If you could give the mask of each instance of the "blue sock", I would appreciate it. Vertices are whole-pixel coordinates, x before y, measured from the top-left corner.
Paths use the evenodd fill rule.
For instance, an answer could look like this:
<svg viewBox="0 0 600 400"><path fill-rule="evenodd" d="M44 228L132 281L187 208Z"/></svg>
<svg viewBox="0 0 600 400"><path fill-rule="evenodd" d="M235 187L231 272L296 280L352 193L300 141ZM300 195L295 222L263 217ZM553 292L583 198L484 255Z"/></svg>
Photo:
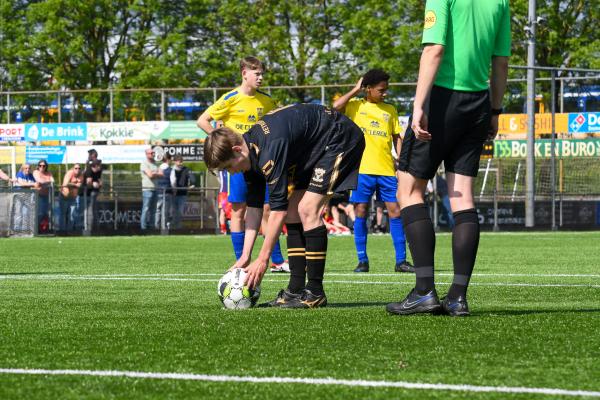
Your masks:
<svg viewBox="0 0 600 400"><path fill-rule="evenodd" d="M396 263L406 261L406 241L402 219L400 218L390 218L390 230L395 250L396 258Z"/></svg>
<svg viewBox="0 0 600 400"><path fill-rule="evenodd" d="M278 239L275 244L275 246L273 250L271 255L271 259L274 264L280 264L284 262L285 261L283 256L281 250L280 244Z"/></svg>
<svg viewBox="0 0 600 400"><path fill-rule="evenodd" d="M234 252L237 260L241 257L243 250L245 234L245 232L231 232L231 239L233 246Z"/></svg>
<svg viewBox="0 0 600 400"><path fill-rule="evenodd" d="M366 247L367 243L367 227L366 218L356 217L354 223L354 232L355 244L359 262L368 262Z"/></svg>

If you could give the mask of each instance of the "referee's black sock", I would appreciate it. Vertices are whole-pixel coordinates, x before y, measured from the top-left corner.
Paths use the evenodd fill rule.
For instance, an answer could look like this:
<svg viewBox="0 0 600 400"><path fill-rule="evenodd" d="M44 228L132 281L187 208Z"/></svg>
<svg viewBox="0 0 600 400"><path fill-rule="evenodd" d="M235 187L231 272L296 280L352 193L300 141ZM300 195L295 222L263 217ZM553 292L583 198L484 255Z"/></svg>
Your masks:
<svg viewBox="0 0 600 400"><path fill-rule="evenodd" d="M323 279L326 259L327 245L328 241L327 234L327 230L324 225L318 227L304 232L304 236L306 241L306 256L307 276L308 280L306 285L306 289L310 290L313 294L318 295L324 294L323 285Z"/></svg>
<svg viewBox="0 0 600 400"><path fill-rule="evenodd" d="M290 268L290 278L288 286L288 290L293 293L300 293L305 288L306 272L306 259L305 255L306 247L306 241L304 237L302 223L294 223L292 224L286 224L288 233L287 238L287 246L288 260Z"/></svg>
<svg viewBox="0 0 600 400"><path fill-rule="evenodd" d="M401 212L401 216L403 223L406 236L412 256L416 277L416 289L418 294L423 295L434 289L434 266L435 234L428 208L425 204L421 203L405 207Z"/></svg>
<svg viewBox="0 0 600 400"><path fill-rule="evenodd" d="M447 295L451 299L456 299L461 296L466 297L466 292L473 270L477 254L480 234L480 230L478 216L475 209L468 209L453 213L455 224L452 237L452 244L454 271L454 275L453 282Z"/></svg>

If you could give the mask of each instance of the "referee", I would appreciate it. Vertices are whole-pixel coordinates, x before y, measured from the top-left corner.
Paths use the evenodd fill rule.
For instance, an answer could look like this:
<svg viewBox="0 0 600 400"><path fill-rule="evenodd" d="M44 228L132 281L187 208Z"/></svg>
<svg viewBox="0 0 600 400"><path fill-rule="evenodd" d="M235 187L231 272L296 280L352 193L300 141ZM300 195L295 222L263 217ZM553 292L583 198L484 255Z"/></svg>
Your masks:
<svg viewBox="0 0 600 400"><path fill-rule="evenodd" d="M401 214L416 273L416 286L403 301L387 304L387 311L396 314L443 312L452 316L469 316L466 293L475 262L479 241L479 222L473 199L473 181L478 171L480 155L485 140L495 137L498 127L498 115L502 113L502 100L506 85L511 44L509 0L428 0L425 9L423 40L424 48L422 52L411 126L404 137L399 164L400 175L398 195L402 210ZM423 195L428 180L433 178L441 162L445 164L451 206L455 222L452 239L454 278L448 293L440 304L434 282L434 265L435 233Z"/></svg>

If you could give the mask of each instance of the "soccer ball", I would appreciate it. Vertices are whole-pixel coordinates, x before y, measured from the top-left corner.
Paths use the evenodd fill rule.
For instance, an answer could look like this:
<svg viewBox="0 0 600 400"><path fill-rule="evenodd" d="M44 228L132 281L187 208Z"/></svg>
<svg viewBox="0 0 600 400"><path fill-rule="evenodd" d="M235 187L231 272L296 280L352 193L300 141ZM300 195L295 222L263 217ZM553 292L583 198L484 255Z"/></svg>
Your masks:
<svg viewBox="0 0 600 400"><path fill-rule="evenodd" d="M246 309L255 305L258 300L260 293L260 288L258 285L256 288L252 289L244 285L244 283L247 273L241 269L236 269L227 272L219 281L217 289L218 291L218 295L225 308L230 309Z"/></svg>

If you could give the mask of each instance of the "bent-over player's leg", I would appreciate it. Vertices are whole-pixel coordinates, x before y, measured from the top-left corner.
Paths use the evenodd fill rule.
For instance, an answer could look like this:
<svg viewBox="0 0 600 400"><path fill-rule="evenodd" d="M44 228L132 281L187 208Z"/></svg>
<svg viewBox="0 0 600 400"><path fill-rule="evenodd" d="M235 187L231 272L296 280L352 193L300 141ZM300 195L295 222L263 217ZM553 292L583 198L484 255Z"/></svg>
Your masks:
<svg viewBox="0 0 600 400"><path fill-rule="evenodd" d="M306 290L311 292L315 296L324 296L323 283L323 278L326 260L327 244L327 231L321 217L321 210L328 201L330 196L306 191L302 197L298 205L298 212L303 226L306 243L306 259L307 279Z"/></svg>
<svg viewBox="0 0 600 400"><path fill-rule="evenodd" d="M480 233L479 220L474 204L472 192L474 177L448 172L447 175L448 189L451 207L455 222L453 230L452 241L454 272L453 282L449 290L447 297L453 300L461 298L466 298L466 292L473 270L478 249Z"/></svg>
<svg viewBox="0 0 600 400"><path fill-rule="evenodd" d="M288 259L290 270L290 278L287 290L292 293L299 294L304 290L306 282L306 241L301 219L298 210L298 205L306 190L300 190L298 191L293 191L288 201L288 212L285 220L288 231L287 239L288 255Z"/></svg>

